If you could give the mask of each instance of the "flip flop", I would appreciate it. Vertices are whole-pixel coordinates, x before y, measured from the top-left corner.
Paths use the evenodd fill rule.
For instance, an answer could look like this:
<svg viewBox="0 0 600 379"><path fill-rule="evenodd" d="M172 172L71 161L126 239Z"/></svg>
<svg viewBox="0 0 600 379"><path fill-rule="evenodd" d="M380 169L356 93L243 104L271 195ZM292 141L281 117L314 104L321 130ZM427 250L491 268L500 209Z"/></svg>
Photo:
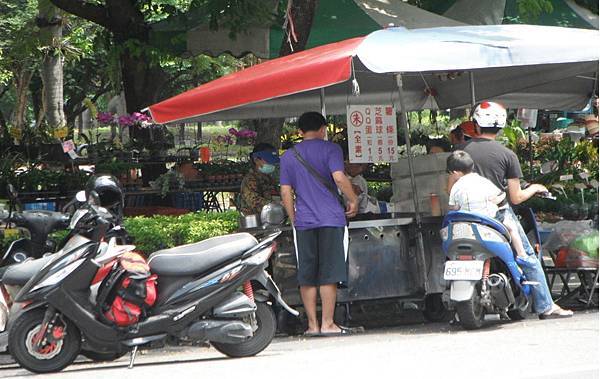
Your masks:
<svg viewBox="0 0 600 379"><path fill-rule="evenodd" d="M321 333L319 332L304 332L303 335L305 337L317 337L321 336Z"/></svg>
<svg viewBox="0 0 600 379"><path fill-rule="evenodd" d="M570 310L562 309L564 308L557 308L553 309L548 313L543 313L539 315L539 318L543 320L546 319L567 318L572 317L574 313Z"/></svg>
<svg viewBox="0 0 600 379"><path fill-rule="evenodd" d="M350 328L341 326L337 326L341 329L340 330L339 332L329 332L321 333L320 336L325 337L333 337L346 336L354 334L356 334L364 332L364 328L362 327Z"/></svg>

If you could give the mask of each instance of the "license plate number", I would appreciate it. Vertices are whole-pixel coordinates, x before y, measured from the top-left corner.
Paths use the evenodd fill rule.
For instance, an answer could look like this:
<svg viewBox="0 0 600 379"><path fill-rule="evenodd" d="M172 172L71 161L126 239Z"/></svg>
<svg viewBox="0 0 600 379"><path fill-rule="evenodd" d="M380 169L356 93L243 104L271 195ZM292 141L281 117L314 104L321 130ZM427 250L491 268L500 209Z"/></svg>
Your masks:
<svg viewBox="0 0 600 379"><path fill-rule="evenodd" d="M444 274L444 280L478 280L482 278L484 261L449 261L445 263Z"/></svg>

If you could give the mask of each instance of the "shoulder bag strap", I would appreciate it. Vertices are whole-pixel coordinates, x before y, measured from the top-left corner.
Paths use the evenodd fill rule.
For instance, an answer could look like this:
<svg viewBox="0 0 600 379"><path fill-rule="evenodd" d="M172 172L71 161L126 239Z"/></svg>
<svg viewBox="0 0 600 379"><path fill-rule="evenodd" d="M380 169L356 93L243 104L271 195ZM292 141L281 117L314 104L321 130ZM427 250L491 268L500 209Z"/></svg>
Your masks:
<svg viewBox="0 0 600 379"><path fill-rule="evenodd" d="M306 168L308 172L324 186L338 201L344 210L346 209L345 202L343 198L336 189L332 187L331 182L324 177L309 163L300 155L295 146L292 149L292 150L297 160Z"/></svg>

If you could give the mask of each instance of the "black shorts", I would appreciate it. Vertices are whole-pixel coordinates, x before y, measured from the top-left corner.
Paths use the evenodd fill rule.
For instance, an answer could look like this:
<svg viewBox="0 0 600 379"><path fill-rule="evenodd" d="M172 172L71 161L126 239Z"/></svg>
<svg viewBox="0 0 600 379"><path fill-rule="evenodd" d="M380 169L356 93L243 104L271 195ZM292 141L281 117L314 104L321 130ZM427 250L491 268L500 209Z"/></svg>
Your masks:
<svg viewBox="0 0 600 379"><path fill-rule="evenodd" d="M301 286L317 286L329 284L345 283L347 280L347 269L346 262L348 247L348 233L346 227L322 227L308 230L295 230L295 239L297 263L298 268L297 272L298 284Z"/></svg>

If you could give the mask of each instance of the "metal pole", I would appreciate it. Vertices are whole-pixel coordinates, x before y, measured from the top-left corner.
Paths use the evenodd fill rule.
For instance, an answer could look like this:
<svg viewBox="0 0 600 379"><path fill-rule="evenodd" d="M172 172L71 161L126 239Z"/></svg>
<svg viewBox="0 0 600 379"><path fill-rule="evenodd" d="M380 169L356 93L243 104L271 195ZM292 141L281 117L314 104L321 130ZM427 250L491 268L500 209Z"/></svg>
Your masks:
<svg viewBox="0 0 600 379"><path fill-rule="evenodd" d="M474 74L471 70L469 73L470 92L471 104L471 111L475 106L476 103L475 90Z"/></svg>
<svg viewBox="0 0 600 379"><path fill-rule="evenodd" d="M411 184L415 213L415 214L417 249L417 265L421 273L423 280L423 287L426 293L429 288L427 274L424 243L422 232L422 223L419 205L419 201L417 193L417 189L411 150L410 133L408 125L406 108L404 99L402 78L401 74L396 74L396 80L398 89L400 108L400 123L404 133Z"/></svg>
<svg viewBox="0 0 600 379"><path fill-rule="evenodd" d="M533 155L532 134L531 125L528 125L528 136L529 158L530 182L533 182L534 178L533 167Z"/></svg>
<svg viewBox="0 0 600 379"><path fill-rule="evenodd" d="M320 88L320 98L321 114L325 117L327 116L326 112L325 97L325 90L324 88Z"/></svg>
<svg viewBox="0 0 600 379"><path fill-rule="evenodd" d="M326 119L327 115L326 113L325 96L325 90L323 86L321 89L320 87L320 99L321 113ZM328 140L328 133L326 133L325 136L325 140Z"/></svg>
<svg viewBox="0 0 600 379"><path fill-rule="evenodd" d="M196 135L196 142L197 144L201 144L202 142L202 122L198 122L197 124Z"/></svg>

